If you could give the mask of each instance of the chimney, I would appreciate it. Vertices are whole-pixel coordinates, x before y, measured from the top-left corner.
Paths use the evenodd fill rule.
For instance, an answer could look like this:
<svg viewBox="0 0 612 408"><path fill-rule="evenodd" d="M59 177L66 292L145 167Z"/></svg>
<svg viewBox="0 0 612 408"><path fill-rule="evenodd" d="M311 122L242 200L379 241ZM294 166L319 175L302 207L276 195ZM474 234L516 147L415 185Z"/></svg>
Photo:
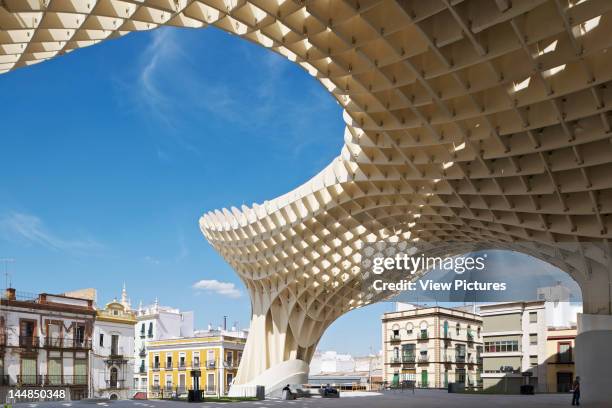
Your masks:
<svg viewBox="0 0 612 408"><path fill-rule="evenodd" d="M16 290L13 288L7 288L5 292L5 296L7 300L16 300Z"/></svg>

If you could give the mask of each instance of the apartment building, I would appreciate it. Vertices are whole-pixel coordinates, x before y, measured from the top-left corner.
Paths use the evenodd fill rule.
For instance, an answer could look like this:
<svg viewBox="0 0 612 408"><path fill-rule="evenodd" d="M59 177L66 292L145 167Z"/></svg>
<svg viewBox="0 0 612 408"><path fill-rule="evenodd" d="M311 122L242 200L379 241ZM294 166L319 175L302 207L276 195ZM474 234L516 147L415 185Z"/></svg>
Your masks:
<svg viewBox="0 0 612 408"><path fill-rule="evenodd" d="M577 333L576 327L549 327L547 332L546 351L547 392L569 392L575 377L574 354L574 346Z"/></svg>
<svg viewBox="0 0 612 408"><path fill-rule="evenodd" d="M76 400L87 397L89 392L89 369L95 313L93 301L69 296L43 293L39 294L25 294L9 287L2 296L0 303L0 339L0 365L3 383L24 388L39 388L65 390L65 399Z"/></svg>
<svg viewBox="0 0 612 408"><path fill-rule="evenodd" d="M382 318L383 360L383 380L389 384L398 384L403 381L415 381L417 387L428 388L440 388L447 387L449 383L458 383L474 389L480 385L482 341L481 335L482 320L477 314L463 310L435 307L418 308L412 305L398 304L395 312L385 313Z"/></svg>
<svg viewBox="0 0 612 408"><path fill-rule="evenodd" d="M483 324L483 331L482 335L484 344L482 380L484 389L508 393L519 393L521 384L532 384L537 392L546 391L546 340L547 336L546 309L544 300L531 302L514 302L485 305L480 307Z"/></svg>
<svg viewBox="0 0 612 408"><path fill-rule="evenodd" d="M195 332L193 336L175 339L151 341L148 345L148 356L149 396L153 398L170 394L183 395L190 389L194 389L198 381L197 388L209 394L223 395L227 393L232 382L236 375L246 341L247 331L206 330Z"/></svg>
<svg viewBox="0 0 612 408"><path fill-rule="evenodd" d="M135 312L137 323L134 327L135 332L134 359L136 363L134 365L134 389L140 392L146 392L149 388L148 371L149 371L148 346L150 342L161 340L174 339L185 337L192 337L194 332L194 313L191 311L185 312L175 308L160 305L157 298L153 304L145 307L141 304ZM121 296L127 299L127 292Z"/></svg>
<svg viewBox="0 0 612 408"><path fill-rule="evenodd" d="M92 396L97 398L120 399L127 399L133 397L134 359L134 327L137 321L134 313L126 308L127 304L114 300L101 309L97 310L94 326L93 347L91 371Z"/></svg>

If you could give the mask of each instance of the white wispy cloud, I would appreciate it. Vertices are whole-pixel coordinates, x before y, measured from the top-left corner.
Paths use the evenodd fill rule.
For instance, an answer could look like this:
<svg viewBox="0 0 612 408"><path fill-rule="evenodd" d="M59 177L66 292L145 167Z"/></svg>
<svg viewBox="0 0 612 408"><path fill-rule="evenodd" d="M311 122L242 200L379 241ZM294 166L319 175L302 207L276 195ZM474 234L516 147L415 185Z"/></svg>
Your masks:
<svg viewBox="0 0 612 408"><path fill-rule="evenodd" d="M231 298L238 298L242 296L242 292L236 287L234 283L228 282L222 282L214 279L212 280L200 280L193 284L193 289L214 293L223 296Z"/></svg>
<svg viewBox="0 0 612 408"><path fill-rule="evenodd" d="M251 45L237 41L236 52L228 52L228 62L219 59L213 45L210 50L203 47L191 37L174 28L162 28L152 32L152 41L141 53L137 64L118 79L121 97L119 101L129 110L135 108L148 117L152 126L165 126L165 139L155 141L157 157L164 162L171 161L176 147L202 156L202 134L184 126L209 115L231 124L237 134L243 129L256 130L259 136L275 146L281 146L284 155L288 149L293 157L298 158L306 148L329 142L329 126L320 118L330 113L331 96L319 84L306 85L304 89L293 89L294 74L285 58L271 51L259 52ZM243 58L244 75L231 80L224 71L236 71L225 66L237 58ZM338 124L343 120L338 111ZM337 134L337 140L342 141L342 134ZM249 77L248 81L243 80L245 75Z"/></svg>
<svg viewBox="0 0 612 408"><path fill-rule="evenodd" d="M0 215L0 237L8 241L21 241L30 244L40 245L51 249L74 252L94 252L102 249L103 245L96 241L90 238L64 238L49 229L40 218L34 215L20 212L9 212L4 214Z"/></svg>
<svg viewBox="0 0 612 408"><path fill-rule="evenodd" d="M154 257L148 255L143 258L145 262L155 265L160 265L161 263L162 262L158 259Z"/></svg>

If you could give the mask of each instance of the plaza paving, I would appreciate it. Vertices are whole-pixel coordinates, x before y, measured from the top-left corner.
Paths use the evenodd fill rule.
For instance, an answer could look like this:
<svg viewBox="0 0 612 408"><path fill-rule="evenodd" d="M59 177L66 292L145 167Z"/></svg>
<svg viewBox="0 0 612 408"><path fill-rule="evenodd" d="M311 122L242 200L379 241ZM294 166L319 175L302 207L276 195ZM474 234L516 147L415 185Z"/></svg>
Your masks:
<svg viewBox="0 0 612 408"><path fill-rule="evenodd" d="M554 407L570 406L571 396L567 394L546 394L531 396L509 395L479 395L449 394L445 391L433 390L417 390L415 394L408 392L387 392L383 394L365 393L346 393L339 399L327 399L315 398L290 401L271 400L252 402L226 403L214 403L206 402L189 404L185 402L159 401L155 400L147 401L129 401L30 403L17 404L15 408L91 408L98 407L121 408L220 408L278 408L282 407L301 408L371 408L403 408L407 407L430 408L450 408L455 407L462 408L521 407L539 407L543 408Z"/></svg>

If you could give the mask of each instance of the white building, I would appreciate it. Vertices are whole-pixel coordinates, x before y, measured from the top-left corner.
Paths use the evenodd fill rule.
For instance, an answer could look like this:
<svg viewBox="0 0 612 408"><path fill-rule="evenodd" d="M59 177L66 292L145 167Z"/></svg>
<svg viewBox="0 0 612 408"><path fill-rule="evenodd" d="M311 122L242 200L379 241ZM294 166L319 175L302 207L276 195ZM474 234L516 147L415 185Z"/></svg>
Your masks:
<svg viewBox="0 0 612 408"><path fill-rule="evenodd" d="M480 307L483 323L483 340L484 344L482 377L484 389L494 389L500 392L518 393L521 385L530 384L534 386L536 391L546 390L546 361L547 357L546 342L547 336L546 309L544 300L530 302L516 302L493 304Z"/></svg>
<svg viewBox="0 0 612 408"><path fill-rule="evenodd" d="M106 305L104 309L98 310L94 327L94 340L91 367L91 374L92 396L97 398L126 399L133 397L134 359L134 327L137 322L134 313L127 309L125 304L115 300Z"/></svg>
<svg viewBox="0 0 612 408"><path fill-rule="evenodd" d="M0 366L3 383L8 383L9 387L18 387L22 389L43 389L63 391L64 400L76 400L88 397L89 391L89 379L88 370L95 314L92 300L60 295L44 294L23 294L7 288L0 301L0 333L2 333L0 347Z"/></svg>
<svg viewBox="0 0 612 408"><path fill-rule="evenodd" d="M192 311L182 312L178 309L165 306L160 306L157 298L153 305L144 307L140 305L136 312L137 323L135 327L134 366L134 389L141 392L147 392L148 386L147 373L149 370L149 363L147 357L147 346L149 342L184 337L192 337L194 334L194 315Z"/></svg>
<svg viewBox="0 0 612 408"><path fill-rule="evenodd" d="M538 288L537 291L538 300L545 300L545 317L546 323L548 327L572 327L577 325L577 314L582 312L582 304L571 303L571 293L570 289L558 283L556 286Z"/></svg>
<svg viewBox="0 0 612 408"><path fill-rule="evenodd" d="M326 351L324 352L316 352L314 355L310 365L310 374L313 375L322 374L355 372L355 361L350 354L341 354L334 351Z"/></svg>

